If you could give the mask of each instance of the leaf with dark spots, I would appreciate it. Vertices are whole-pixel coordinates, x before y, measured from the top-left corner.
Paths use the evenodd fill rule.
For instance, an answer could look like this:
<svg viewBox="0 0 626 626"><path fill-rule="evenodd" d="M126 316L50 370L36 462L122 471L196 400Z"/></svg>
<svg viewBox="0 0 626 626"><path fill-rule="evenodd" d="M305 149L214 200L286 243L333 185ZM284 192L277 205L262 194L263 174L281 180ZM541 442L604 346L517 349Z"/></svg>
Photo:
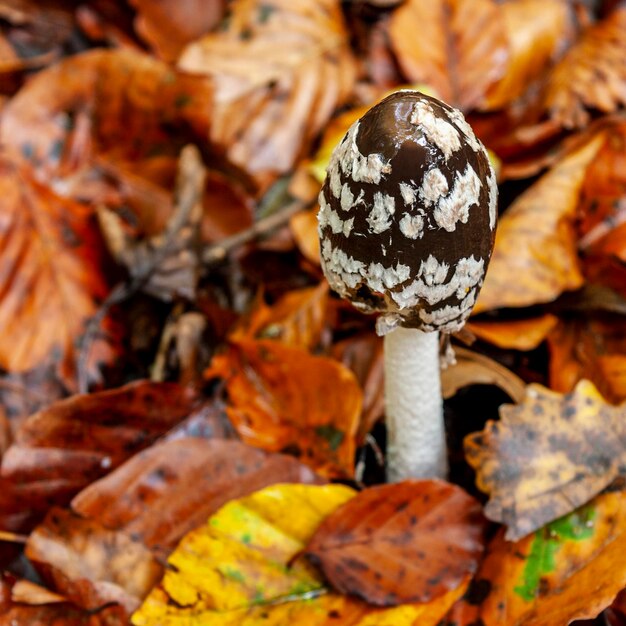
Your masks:
<svg viewBox="0 0 626 626"><path fill-rule="evenodd" d="M626 428L624 421L625 404L615 407L607 404L592 383L582 380L571 394L562 395L537 385L529 385L524 403L516 405L506 405L500 408L500 422L489 421L482 432L469 435L464 442L468 462L477 470L477 486L491 496L484 512L489 518L508 525L506 539L515 540L572 511L595 496L618 476L625 461Z"/></svg>
<svg viewBox="0 0 626 626"><path fill-rule="evenodd" d="M221 506L229 500L247 495L256 490L277 482L316 483L321 481L311 470L291 457L263 452L239 442L216 439L179 438L157 444L138 454L104 478L91 484L73 499L72 508L85 517L95 519L109 529L123 531L141 541L148 547L166 557L184 535L203 522Z"/></svg>
<svg viewBox="0 0 626 626"><path fill-rule="evenodd" d="M343 593L353 594L372 604L387 606L411 602L429 602L460 586L468 575L475 571L482 551L485 522L478 503L458 487L439 481L407 481L367 489L333 513L321 524L304 552L319 564L324 574L334 588Z"/></svg>
<svg viewBox="0 0 626 626"><path fill-rule="evenodd" d="M138 451L148 446L191 412L197 401L194 392L173 383L155 383L140 381L118 389L73 397L58 402L24 420L17 431L13 442L4 455L0 469L0 483L4 488L0 490L0 528L23 532L41 518L52 505L66 503L85 486L107 473Z"/></svg>

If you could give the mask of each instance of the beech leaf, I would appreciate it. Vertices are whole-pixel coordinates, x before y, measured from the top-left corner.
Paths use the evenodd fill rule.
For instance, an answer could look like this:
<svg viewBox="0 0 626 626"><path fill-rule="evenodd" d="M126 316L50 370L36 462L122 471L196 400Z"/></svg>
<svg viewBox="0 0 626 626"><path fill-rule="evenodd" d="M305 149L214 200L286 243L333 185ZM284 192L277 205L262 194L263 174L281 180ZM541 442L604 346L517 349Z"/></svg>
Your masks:
<svg viewBox="0 0 626 626"><path fill-rule="evenodd" d="M484 545L483 535L486 527L479 503L458 487L441 481L411 481L368 488L328 516L316 531L305 552L312 562L319 565L332 586L341 593L356 595L371 604L385 606L416 602L426 603L456 588L476 570Z"/></svg>
<svg viewBox="0 0 626 626"><path fill-rule="evenodd" d="M626 466L626 428L624 420L625 405L614 407L607 404L592 383L582 380L572 393L563 395L534 384L528 386L525 401L518 405L503 405L500 410L500 422L488 421L483 431L468 435L464 441L467 461L476 469L478 487L491 496L484 513L491 519L507 525L506 539L516 540L586 503L614 480Z"/></svg>

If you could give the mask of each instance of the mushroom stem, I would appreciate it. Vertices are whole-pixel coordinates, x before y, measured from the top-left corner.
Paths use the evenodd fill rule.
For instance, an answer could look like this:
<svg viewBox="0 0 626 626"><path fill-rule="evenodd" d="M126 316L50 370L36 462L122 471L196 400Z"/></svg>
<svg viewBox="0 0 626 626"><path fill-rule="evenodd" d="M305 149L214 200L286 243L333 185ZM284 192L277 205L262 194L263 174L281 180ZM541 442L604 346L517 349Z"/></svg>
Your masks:
<svg viewBox="0 0 626 626"><path fill-rule="evenodd" d="M432 477L446 478L447 472L447 455L441 391L439 353L439 333L399 327L384 336L386 425L387 429L387 481L394 482L409 478Z"/></svg>

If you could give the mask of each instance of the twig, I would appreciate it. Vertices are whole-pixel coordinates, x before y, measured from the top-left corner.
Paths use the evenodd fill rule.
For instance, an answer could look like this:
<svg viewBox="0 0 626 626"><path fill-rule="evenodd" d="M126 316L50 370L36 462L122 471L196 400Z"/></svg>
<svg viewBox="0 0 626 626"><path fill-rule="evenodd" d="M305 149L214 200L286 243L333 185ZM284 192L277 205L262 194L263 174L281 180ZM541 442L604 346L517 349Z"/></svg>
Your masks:
<svg viewBox="0 0 626 626"><path fill-rule="evenodd" d="M13 543L26 544L28 540L28 536L13 533L6 531L0 531L0 541Z"/></svg>
<svg viewBox="0 0 626 626"><path fill-rule="evenodd" d="M207 247L203 250L202 257L202 261L204 265L212 265L223 261L232 250L253 240L267 234L286 223L294 214L306 208L302 203L296 200L291 203L282 209L260 220L247 229L232 236L228 237L217 243Z"/></svg>
<svg viewBox="0 0 626 626"><path fill-rule="evenodd" d="M154 247L146 262L138 267L129 280L119 283L107 296L96 313L88 322L78 350L77 369L78 389L79 393L87 393L89 384L88 369L88 361L93 342L105 316L112 307L123 302L140 290L171 252L176 242L176 235L186 223L194 207L200 202L204 186L205 172L199 152L195 146L186 146L181 153L179 170L178 189L175 209L169 219L163 234L156 238Z"/></svg>

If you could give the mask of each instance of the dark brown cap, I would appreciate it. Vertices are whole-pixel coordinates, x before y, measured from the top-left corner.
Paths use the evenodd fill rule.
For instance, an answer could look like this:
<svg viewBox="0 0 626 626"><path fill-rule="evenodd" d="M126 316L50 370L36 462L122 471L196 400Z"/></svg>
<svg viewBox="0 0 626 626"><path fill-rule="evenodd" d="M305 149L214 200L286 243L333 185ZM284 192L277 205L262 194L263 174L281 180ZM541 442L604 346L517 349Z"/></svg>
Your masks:
<svg viewBox="0 0 626 626"><path fill-rule="evenodd" d="M470 313L482 284L493 247L497 214L497 188L496 177L485 150L459 111L420 92L407 90L394 93L372 108L352 126L331 157L326 179L320 194L319 231L323 269L332 288L362 310L383 312L377 323L378 334L384 334L399 325L429 331L454 332L463 325Z"/></svg>

